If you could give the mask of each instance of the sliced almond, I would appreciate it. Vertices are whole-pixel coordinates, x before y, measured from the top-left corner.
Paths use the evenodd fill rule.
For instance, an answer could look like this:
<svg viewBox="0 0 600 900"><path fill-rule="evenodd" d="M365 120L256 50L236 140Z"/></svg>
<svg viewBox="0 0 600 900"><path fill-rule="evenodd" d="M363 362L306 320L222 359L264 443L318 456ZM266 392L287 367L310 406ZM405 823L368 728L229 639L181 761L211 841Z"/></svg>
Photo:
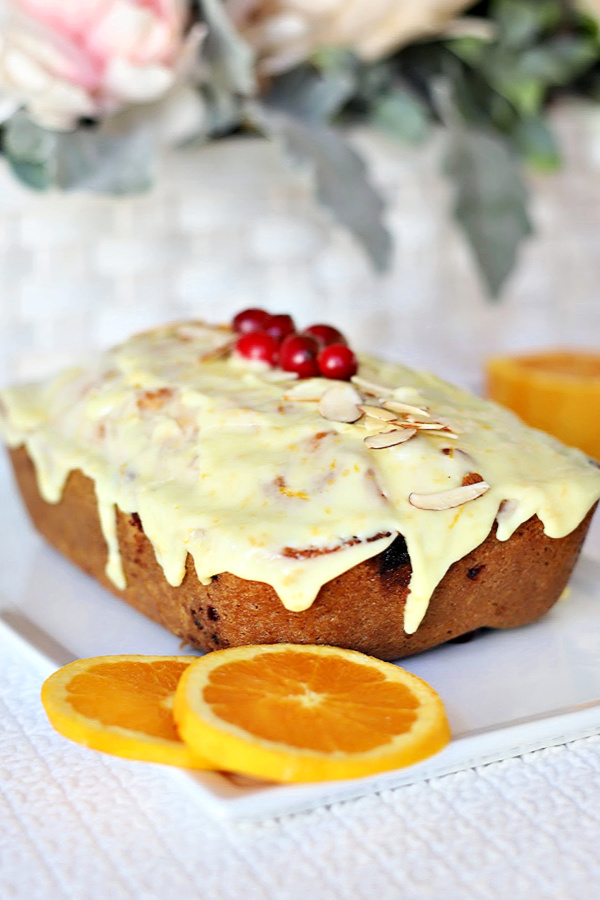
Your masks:
<svg viewBox="0 0 600 900"><path fill-rule="evenodd" d="M393 396L394 389L388 386L379 384L375 382L366 379L360 376L356 375L351 378L351 381L366 393L375 396L385 396L389 397Z"/></svg>
<svg viewBox="0 0 600 900"><path fill-rule="evenodd" d="M223 333L218 329L201 322L195 322L184 322L175 326L174 331L175 337L184 341L199 340L213 340L223 337Z"/></svg>
<svg viewBox="0 0 600 900"><path fill-rule="evenodd" d="M427 409L423 408L407 403L402 402L395 400L383 400L382 405L387 409L397 413L421 416L429 418L430 414Z"/></svg>
<svg viewBox="0 0 600 900"><path fill-rule="evenodd" d="M284 399L289 400L300 401L319 402L323 394L329 388L316 383L315 385L315 379L299 379L296 383L291 386L286 392Z"/></svg>
<svg viewBox="0 0 600 900"><path fill-rule="evenodd" d="M418 433L416 429L392 429L376 434L367 436L363 442L371 449L383 449L400 444L408 440Z"/></svg>
<svg viewBox="0 0 600 900"><path fill-rule="evenodd" d="M228 341L201 354L197 360L202 363L224 358L231 354L236 346L236 340Z"/></svg>
<svg viewBox="0 0 600 900"><path fill-rule="evenodd" d="M265 381L276 384L281 382L294 381L298 379L297 373L289 372L279 369L269 369L262 373L261 374L261 378Z"/></svg>
<svg viewBox="0 0 600 900"><path fill-rule="evenodd" d="M369 405L359 405L359 410L372 418L385 421L396 421L396 414L382 408Z"/></svg>
<svg viewBox="0 0 600 900"><path fill-rule="evenodd" d="M412 404L421 405L425 398L421 389L414 386L405 385L395 388L393 399L400 402L406 402Z"/></svg>
<svg viewBox="0 0 600 900"><path fill-rule="evenodd" d="M438 436L453 440L457 440L459 436L446 429L442 430L427 430L427 436Z"/></svg>
<svg viewBox="0 0 600 900"><path fill-rule="evenodd" d="M445 433L450 433L450 430L446 428L446 426L438 422L425 422L417 421L409 417L407 420L409 424L415 427L419 430L428 432Z"/></svg>
<svg viewBox="0 0 600 900"><path fill-rule="evenodd" d="M350 383L338 382L327 389L320 399L319 408L320 413L326 420L331 421L350 423L357 421L362 415L360 406L361 396Z"/></svg>
<svg viewBox="0 0 600 900"><path fill-rule="evenodd" d="M464 504L481 496L489 490L490 485L484 481L477 483L463 486L445 491L428 494L411 493L408 499L410 504L417 508L425 510L442 510L454 508Z"/></svg>

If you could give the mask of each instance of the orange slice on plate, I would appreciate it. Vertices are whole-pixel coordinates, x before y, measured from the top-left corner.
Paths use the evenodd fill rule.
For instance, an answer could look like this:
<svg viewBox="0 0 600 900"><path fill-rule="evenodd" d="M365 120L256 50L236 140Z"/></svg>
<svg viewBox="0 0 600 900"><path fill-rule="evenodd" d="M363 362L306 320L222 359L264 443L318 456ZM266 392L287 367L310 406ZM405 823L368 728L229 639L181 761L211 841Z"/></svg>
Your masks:
<svg viewBox="0 0 600 900"><path fill-rule="evenodd" d="M118 756L185 767L205 769L214 767L195 753L179 738L172 712L175 690L181 676L195 658L188 656L172 657L125 655L100 657L78 660L58 670L46 680L42 688L42 702L52 726L64 736L80 744Z"/></svg>
<svg viewBox="0 0 600 900"><path fill-rule="evenodd" d="M595 459L600 459L600 430L597 425L600 418L600 353L580 350L549 350L515 357L501 356L492 358L486 362L488 396L517 413L527 424L550 433L566 444L577 447Z"/></svg>
<svg viewBox="0 0 600 900"><path fill-rule="evenodd" d="M214 761L218 768L280 782L317 781L360 777L415 763L442 749L451 737L443 705L435 691L419 678L394 665L356 652L327 646L278 644L225 649L200 658L184 670L175 695L174 715L181 737L200 755Z"/></svg>

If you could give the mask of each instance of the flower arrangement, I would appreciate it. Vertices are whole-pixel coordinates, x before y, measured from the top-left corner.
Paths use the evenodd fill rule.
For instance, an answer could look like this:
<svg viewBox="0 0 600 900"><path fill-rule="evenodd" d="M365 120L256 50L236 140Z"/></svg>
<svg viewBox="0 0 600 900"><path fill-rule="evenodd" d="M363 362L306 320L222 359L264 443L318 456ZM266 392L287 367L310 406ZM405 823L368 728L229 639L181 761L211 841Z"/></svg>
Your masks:
<svg viewBox="0 0 600 900"><path fill-rule="evenodd" d="M34 189L88 190L120 193L145 190L152 182L158 152L165 143L205 142L236 133L257 133L279 142L291 159L311 169L318 198L361 240L377 269L386 269L392 241L385 226L384 203L369 179L365 164L346 139L345 125L368 123L415 144L426 140L432 129L443 129L446 139L445 171L455 187L455 215L466 233L491 296L497 295L514 265L521 241L531 230L523 171L526 164L550 173L560 165L560 152L546 119L547 107L566 91L595 98L600 87L600 0L488 0L194 0L0 0L0 149L15 174Z"/></svg>

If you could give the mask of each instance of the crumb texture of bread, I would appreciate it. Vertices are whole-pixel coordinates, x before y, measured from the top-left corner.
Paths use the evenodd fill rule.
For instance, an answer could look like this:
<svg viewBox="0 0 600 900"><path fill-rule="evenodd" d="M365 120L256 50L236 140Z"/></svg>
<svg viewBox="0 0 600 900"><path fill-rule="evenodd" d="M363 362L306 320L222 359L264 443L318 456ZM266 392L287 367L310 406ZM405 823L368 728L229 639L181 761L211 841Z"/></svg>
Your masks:
<svg viewBox="0 0 600 900"><path fill-rule="evenodd" d="M410 560L404 540L399 535L385 551L363 562L322 586L316 601L304 612L287 611L270 585L240 578L227 572L214 577L209 585L199 583L191 556L187 556L185 577L178 587L168 584L137 514L126 514L117 509L117 534L127 585L122 591L106 576L107 548L100 525L94 483L79 471L70 473L59 503L47 503L40 495L34 467L24 447L9 451L15 476L32 521L39 532L66 557L121 598L195 648L204 651L247 644L287 642L329 644L357 650L388 660L409 656L481 628L510 628L525 625L543 616L560 597L579 554L593 511L568 535L557 540L547 537L537 516L518 527L508 542L499 541L493 531L475 551L453 564L435 590L423 622L414 634L406 634L403 625L404 608L411 578Z"/></svg>

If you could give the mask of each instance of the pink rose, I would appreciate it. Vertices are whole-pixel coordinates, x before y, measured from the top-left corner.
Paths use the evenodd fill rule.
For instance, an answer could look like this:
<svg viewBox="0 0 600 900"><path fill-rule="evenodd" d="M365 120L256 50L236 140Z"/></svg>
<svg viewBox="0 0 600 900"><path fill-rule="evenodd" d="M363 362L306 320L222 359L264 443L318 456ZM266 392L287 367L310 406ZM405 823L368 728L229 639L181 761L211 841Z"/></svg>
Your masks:
<svg viewBox="0 0 600 900"><path fill-rule="evenodd" d="M35 120L49 128L61 129L73 127L81 116L97 116L117 110L128 104L150 102L162 97L173 84L179 55L182 51L189 4L183 0L8 0L0 35L0 101L12 98L26 107Z"/></svg>

